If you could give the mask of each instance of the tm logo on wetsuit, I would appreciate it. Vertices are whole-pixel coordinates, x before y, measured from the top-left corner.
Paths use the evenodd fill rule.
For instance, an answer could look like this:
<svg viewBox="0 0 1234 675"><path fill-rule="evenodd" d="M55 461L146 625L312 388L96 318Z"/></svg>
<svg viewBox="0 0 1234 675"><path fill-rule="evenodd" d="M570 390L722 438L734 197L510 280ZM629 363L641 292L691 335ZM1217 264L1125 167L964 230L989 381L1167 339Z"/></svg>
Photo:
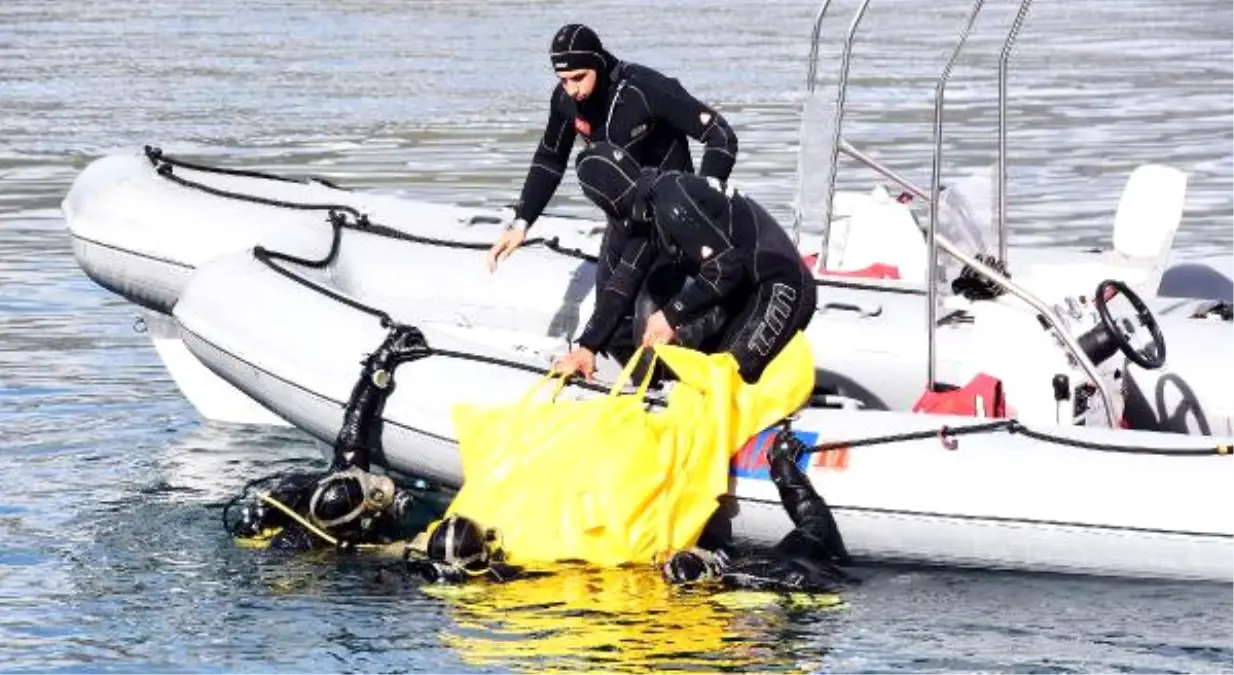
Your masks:
<svg viewBox="0 0 1234 675"><path fill-rule="evenodd" d="M776 282L772 284L771 299L765 311L763 319L755 330L748 343L750 349L763 355L767 355L773 343L782 333L792 313L797 296L796 290L784 283Z"/></svg>

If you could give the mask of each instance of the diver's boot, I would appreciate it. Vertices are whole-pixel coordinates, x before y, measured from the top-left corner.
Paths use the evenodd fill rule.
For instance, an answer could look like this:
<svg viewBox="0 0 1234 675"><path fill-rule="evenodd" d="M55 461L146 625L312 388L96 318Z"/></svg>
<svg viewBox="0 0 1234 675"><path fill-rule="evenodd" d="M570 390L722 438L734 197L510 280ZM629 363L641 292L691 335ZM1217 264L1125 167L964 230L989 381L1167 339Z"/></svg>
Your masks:
<svg viewBox="0 0 1234 675"><path fill-rule="evenodd" d="M386 401L393 390L393 371L400 364L429 356L431 352L420 330L412 326L394 325L380 346L362 362L363 368L344 411L343 424L336 438L331 471L342 471L354 466L366 472L370 470L371 454L380 449L383 426L382 413Z"/></svg>
<svg viewBox="0 0 1234 675"><path fill-rule="evenodd" d="M781 544L788 543L790 539L805 537L816 540L825 552L827 558L833 558L842 564L848 564L851 560L829 507L817 492L798 463L809 448L791 431L787 423L777 434L772 445L768 450L769 473L780 495L782 504L797 528Z"/></svg>

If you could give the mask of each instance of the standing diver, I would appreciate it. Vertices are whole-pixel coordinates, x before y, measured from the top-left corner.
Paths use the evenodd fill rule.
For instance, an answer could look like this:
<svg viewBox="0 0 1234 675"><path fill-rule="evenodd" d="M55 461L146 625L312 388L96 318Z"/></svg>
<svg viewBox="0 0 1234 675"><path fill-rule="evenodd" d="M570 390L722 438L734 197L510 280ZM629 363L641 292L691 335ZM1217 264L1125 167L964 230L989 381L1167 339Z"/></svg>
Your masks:
<svg viewBox="0 0 1234 675"><path fill-rule="evenodd" d="M594 312L578 339L578 348L555 361L553 368L567 375L580 371L590 378L595 368L595 354L610 343L624 315L634 307L634 331L644 346L672 342L707 353L728 352L735 358L742 380L752 384L798 331L804 331L815 313L816 291L814 277L785 231L764 208L747 196L732 191L722 192L704 179L685 172L642 167L627 152L613 144L596 143L579 153L575 167L586 195L609 215L611 225L606 236L619 258L605 285L598 285ZM681 275L689 277L684 285L660 280ZM639 289L646 291L636 302Z"/></svg>
<svg viewBox="0 0 1234 675"><path fill-rule="evenodd" d="M738 153L737 135L719 112L695 99L677 80L645 66L620 60L606 50L594 30L582 24L567 24L559 29L550 44L550 62L559 79L551 95L548 120L541 140L535 151L510 225L489 250L488 263L490 272L520 246L561 182L576 138L581 136L586 143L605 142L614 144L630 154L640 166L694 173L687 136L706 145L698 173L722 188L727 183ZM610 214L600 247L595 280L597 289L604 287L620 261L621 249L614 243L615 218ZM629 317L622 317L623 338L613 345L612 356L624 362L632 352Z"/></svg>

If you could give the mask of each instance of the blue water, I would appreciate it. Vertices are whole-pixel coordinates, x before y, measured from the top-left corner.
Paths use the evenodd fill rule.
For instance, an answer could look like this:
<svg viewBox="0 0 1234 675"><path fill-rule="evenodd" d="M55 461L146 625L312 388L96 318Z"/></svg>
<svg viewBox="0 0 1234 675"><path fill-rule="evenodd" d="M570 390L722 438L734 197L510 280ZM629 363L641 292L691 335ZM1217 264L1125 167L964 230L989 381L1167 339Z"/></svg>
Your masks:
<svg viewBox="0 0 1234 675"><path fill-rule="evenodd" d="M544 3L341 1L319 6L280 0L199 4L111 0L63 5L31 0L6 0L0 11L0 297L0 672L434 672L716 670L863 672L1231 672L1234 668L1234 605L1231 586L868 566L840 607L803 605L755 596L717 596L667 589L653 574L573 572L540 582L428 592L364 560L288 557L233 547L220 526L219 505L250 478L279 469L320 465L320 450L301 432L204 423L178 392L145 336L132 330L135 309L91 283L74 263L58 205L76 172L101 153L150 143L268 170L311 170L353 185L473 203L512 201L538 130L550 82L542 52L555 25L581 14L627 53L667 69L720 104L738 126L744 154L734 179L776 202L789 195L810 2ZM1232 9L1227 1L1110 0L1094 5L1043 3L1030 14L1013 69L1012 233L1022 240L1104 243L1126 171L1142 161L1170 162L1190 172L1181 248L1229 250L1232 237L1234 153L1231 102ZM941 64L942 45L964 10L891 0L872 3L870 25L906 36L867 44L855 59L854 139L918 177L928 155L929 74ZM992 61L986 57L948 89L958 138L947 148L961 168L992 161ZM973 45L995 53L1011 10L997 7ZM562 186L561 209L582 209L575 185Z"/></svg>

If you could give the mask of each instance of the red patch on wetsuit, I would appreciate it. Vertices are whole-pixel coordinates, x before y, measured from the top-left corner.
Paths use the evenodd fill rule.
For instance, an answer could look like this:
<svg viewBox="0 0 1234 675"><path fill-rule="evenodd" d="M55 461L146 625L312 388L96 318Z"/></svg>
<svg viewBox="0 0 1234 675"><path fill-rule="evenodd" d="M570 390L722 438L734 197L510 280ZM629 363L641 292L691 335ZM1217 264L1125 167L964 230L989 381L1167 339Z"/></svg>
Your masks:
<svg viewBox="0 0 1234 675"><path fill-rule="evenodd" d="M589 138L591 134L591 126L586 120L581 117L574 117L574 123L575 129L584 136Z"/></svg>

